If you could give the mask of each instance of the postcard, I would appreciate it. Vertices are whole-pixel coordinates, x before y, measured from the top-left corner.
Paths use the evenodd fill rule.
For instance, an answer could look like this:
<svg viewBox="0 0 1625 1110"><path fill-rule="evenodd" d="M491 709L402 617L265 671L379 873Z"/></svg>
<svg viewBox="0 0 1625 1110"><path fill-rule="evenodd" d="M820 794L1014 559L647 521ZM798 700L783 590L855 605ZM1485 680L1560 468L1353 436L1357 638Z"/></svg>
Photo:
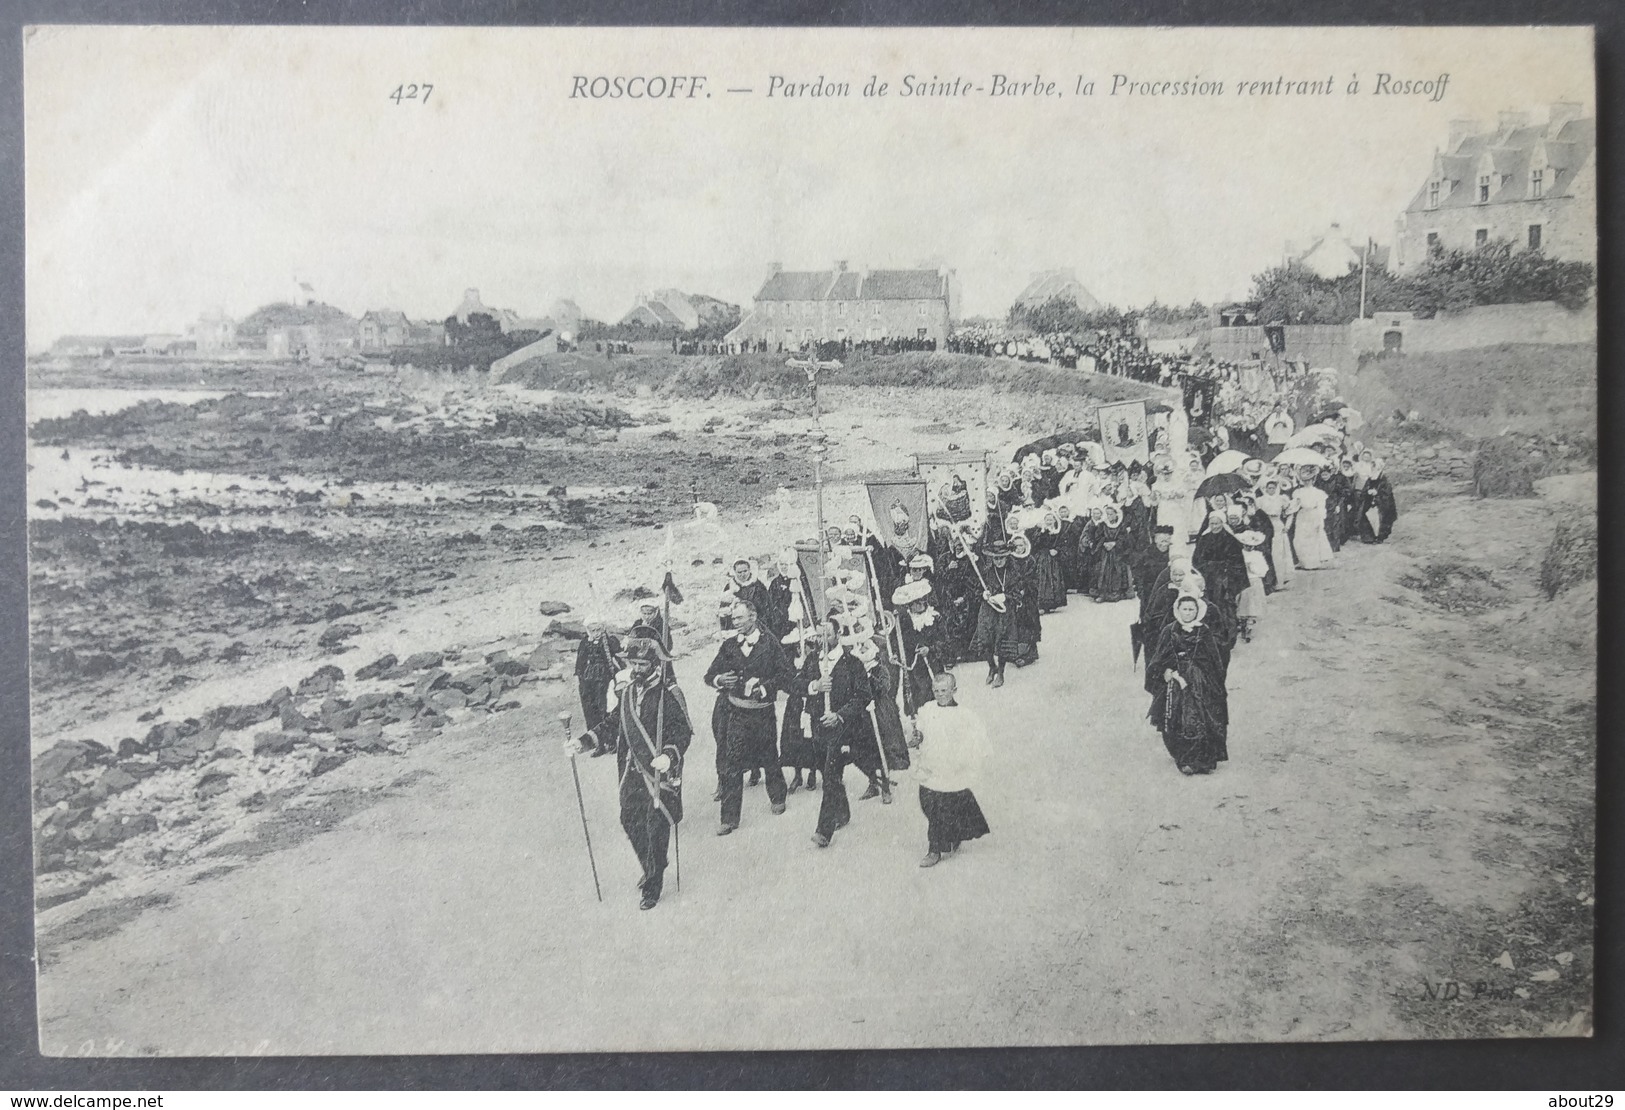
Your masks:
<svg viewBox="0 0 1625 1110"><path fill-rule="evenodd" d="M49 1056L293 1055L954 1047L1590 1036L1592 1032L1597 578L1596 93L1590 28L832 29L35 26L25 36L28 496L32 780L40 1049Z"/></svg>

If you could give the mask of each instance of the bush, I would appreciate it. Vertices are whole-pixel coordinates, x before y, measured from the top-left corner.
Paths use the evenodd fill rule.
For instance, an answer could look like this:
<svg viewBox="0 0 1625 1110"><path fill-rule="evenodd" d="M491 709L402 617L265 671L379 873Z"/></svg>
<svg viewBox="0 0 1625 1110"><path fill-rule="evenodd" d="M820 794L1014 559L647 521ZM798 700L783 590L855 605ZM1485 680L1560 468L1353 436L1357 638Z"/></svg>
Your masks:
<svg viewBox="0 0 1625 1110"><path fill-rule="evenodd" d="M1429 257L1415 273L1400 277L1379 266L1368 266L1365 276L1365 301L1368 311L1412 311L1424 317L1481 305L1553 301L1572 311L1584 306L1597 279L1593 264L1551 258L1538 251L1516 249L1512 242L1498 239L1465 251L1440 252ZM1263 321L1299 324L1344 324L1358 317L1362 278L1358 265L1336 278L1324 278L1300 263L1292 261L1254 275L1251 299L1259 302Z"/></svg>
<svg viewBox="0 0 1625 1110"><path fill-rule="evenodd" d="M1518 498L1535 496L1534 480L1537 475L1537 467L1512 436L1479 439L1474 465L1473 492L1477 498Z"/></svg>
<svg viewBox="0 0 1625 1110"><path fill-rule="evenodd" d="M1558 522L1540 569L1540 585L1548 600L1555 599L1557 594L1596 577L1598 563L1598 537L1595 517L1585 514L1575 514Z"/></svg>

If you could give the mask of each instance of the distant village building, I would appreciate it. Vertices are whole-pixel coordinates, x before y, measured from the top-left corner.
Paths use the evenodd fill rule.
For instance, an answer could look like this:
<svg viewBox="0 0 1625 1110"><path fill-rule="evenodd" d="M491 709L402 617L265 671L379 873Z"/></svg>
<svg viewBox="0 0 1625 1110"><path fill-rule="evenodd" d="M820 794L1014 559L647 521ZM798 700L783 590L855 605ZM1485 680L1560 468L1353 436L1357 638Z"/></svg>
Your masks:
<svg viewBox="0 0 1625 1110"><path fill-rule="evenodd" d="M59 338L52 345L51 354L61 357L100 357L110 354L141 353L147 338L141 335L67 335Z"/></svg>
<svg viewBox="0 0 1625 1110"><path fill-rule="evenodd" d="M1595 123L1576 102L1553 102L1545 124L1531 124L1527 112L1502 111L1494 129L1473 120L1452 121L1445 149L1436 152L1427 177L1396 224L1396 270L1402 273L1419 267L1432 252L1471 249L1488 241L1503 240L1565 260L1596 261Z"/></svg>
<svg viewBox="0 0 1625 1110"><path fill-rule="evenodd" d="M843 260L827 271L785 271L775 263L747 313L726 338L731 342L764 342L789 348L801 346L802 342L902 338L934 341L939 347L944 345L958 310L958 291L955 270L927 269L854 271Z"/></svg>
<svg viewBox="0 0 1625 1110"><path fill-rule="evenodd" d="M555 323L556 331L561 335L573 338L579 334L582 325L583 315L578 305L571 299L558 299L550 306L549 315Z"/></svg>
<svg viewBox="0 0 1625 1110"><path fill-rule="evenodd" d="M1390 249L1373 244L1365 239L1355 239L1346 234L1338 223L1333 222L1326 231L1310 240L1306 247L1290 241L1285 246L1284 261L1305 267L1321 278L1330 280L1342 277L1351 269L1360 269L1363 258L1370 268L1386 268Z"/></svg>
<svg viewBox="0 0 1625 1110"><path fill-rule="evenodd" d="M477 314L489 316L500 321L502 312L484 304L477 288L466 288L462 301L451 315L461 324L466 325L470 317Z"/></svg>
<svg viewBox="0 0 1625 1110"><path fill-rule="evenodd" d="M273 358L315 360L333 357L356 348L359 340L354 321L347 319L328 324L312 323L280 326L268 329L265 334L266 353Z"/></svg>
<svg viewBox="0 0 1625 1110"><path fill-rule="evenodd" d="M667 289L637 296L635 305L620 320L621 325L639 323L647 327L673 327L682 331L693 331L700 323L700 312L687 295L676 289Z"/></svg>
<svg viewBox="0 0 1625 1110"><path fill-rule="evenodd" d="M431 322L409 322L408 329L409 344L413 346L433 345L437 344L443 345L447 342L446 331L444 323Z"/></svg>
<svg viewBox="0 0 1625 1110"><path fill-rule="evenodd" d="M411 342L411 324L404 313L393 309L378 309L365 312L358 323L359 348L364 351L379 351L408 346Z"/></svg>
<svg viewBox="0 0 1625 1110"><path fill-rule="evenodd" d="M155 355L169 355L177 353L184 344L184 337L177 334L153 334L144 337L141 348L142 354Z"/></svg>
<svg viewBox="0 0 1625 1110"><path fill-rule="evenodd" d="M216 353L237 350L236 323L221 310L215 308L204 312L196 322L189 327L188 334L199 353Z"/></svg>
<svg viewBox="0 0 1625 1110"><path fill-rule="evenodd" d="M1236 327L1250 327L1259 325L1262 306L1260 302L1231 302L1215 306L1216 326L1225 328Z"/></svg>
<svg viewBox="0 0 1625 1110"><path fill-rule="evenodd" d="M521 331L533 331L539 333L567 331L573 335L580 330L581 310L570 300L560 300L555 302L548 317L525 317L510 309L496 308L484 304L477 288L467 288L462 301L452 315L462 324L466 325L470 316L481 313L496 321L501 331L506 334Z"/></svg>
<svg viewBox="0 0 1625 1110"><path fill-rule="evenodd" d="M1018 308L1030 309L1038 307L1057 297L1075 302L1083 312L1098 312L1102 307L1101 303L1081 284L1072 268L1041 270L1033 274L1030 283L1016 299L1015 304Z"/></svg>

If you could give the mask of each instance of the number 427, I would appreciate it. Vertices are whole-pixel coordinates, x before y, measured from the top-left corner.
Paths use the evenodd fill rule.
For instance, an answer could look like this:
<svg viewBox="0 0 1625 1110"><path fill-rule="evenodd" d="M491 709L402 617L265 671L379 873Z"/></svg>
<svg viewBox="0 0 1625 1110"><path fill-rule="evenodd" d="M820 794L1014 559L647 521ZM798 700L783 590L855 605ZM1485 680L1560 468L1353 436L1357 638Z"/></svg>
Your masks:
<svg viewBox="0 0 1625 1110"><path fill-rule="evenodd" d="M399 105L408 100L420 100L426 104L434 86L428 83L418 84L401 84L388 96Z"/></svg>

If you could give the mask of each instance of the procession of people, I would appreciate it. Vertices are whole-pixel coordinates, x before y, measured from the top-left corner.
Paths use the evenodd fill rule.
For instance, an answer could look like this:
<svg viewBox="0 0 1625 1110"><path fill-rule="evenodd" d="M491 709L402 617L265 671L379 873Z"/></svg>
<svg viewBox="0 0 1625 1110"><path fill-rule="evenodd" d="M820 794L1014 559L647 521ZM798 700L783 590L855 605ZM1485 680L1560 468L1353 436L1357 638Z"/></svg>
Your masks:
<svg viewBox="0 0 1625 1110"><path fill-rule="evenodd" d="M972 789L992 755L986 724L957 695L976 667L988 688L1003 688L1018 670L1039 665L1046 621L1080 603L1136 606L1125 651L1142 670L1148 720L1181 775L1210 775L1229 758L1228 674L1233 655L1269 617L1269 599L1302 575L1334 566L1345 545L1384 542L1394 527L1398 507L1381 461L1357 436L1359 414L1334 398L1299 430L1279 402L1264 407L1250 438L1227 428L1210 405L1150 406L1138 428L1052 436L1022 447L1007 464L981 465L982 505L971 500L975 464L931 488L922 480L911 483L919 500L912 512L898 498L870 524L858 516L788 553L733 558L716 599L716 649L701 679L711 690L718 836L729 836L747 823L746 787L765 783L770 819L789 813L789 796L806 789L822 795L809 840L826 850L854 816L848 771L861 775L859 802L893 803L902 771L915 778L928 831L923 867L934 867L992 829ZM669 603L675 592L669 575L661 590L642 599L624 645L600 620L589 622L575 661L585 727L568 754L617 754L623 826L643 869L640 905L652 909L663 889L667 837L682 817L681 769L694 729L672 667Z"/></svg>

